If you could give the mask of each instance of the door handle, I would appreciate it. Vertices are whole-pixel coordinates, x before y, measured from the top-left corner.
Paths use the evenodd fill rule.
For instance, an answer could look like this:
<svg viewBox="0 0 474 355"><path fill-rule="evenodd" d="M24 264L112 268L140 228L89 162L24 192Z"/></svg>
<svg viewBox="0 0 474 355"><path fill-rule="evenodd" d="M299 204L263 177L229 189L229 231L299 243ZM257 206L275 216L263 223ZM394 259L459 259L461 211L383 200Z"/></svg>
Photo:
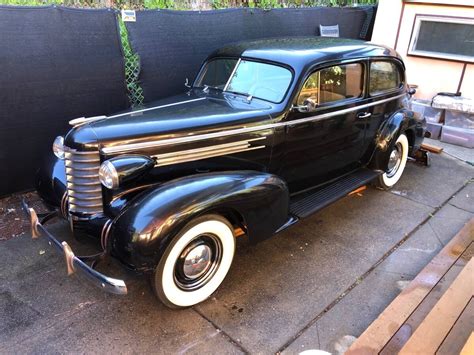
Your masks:
<svg viewBox="0 0 474 355"><path fill-rule="evenodd" d="M361 119L365 119L370 117L371 115L371 113L369 112L363 112L358 114L357 113L357 118Z"/></svg>

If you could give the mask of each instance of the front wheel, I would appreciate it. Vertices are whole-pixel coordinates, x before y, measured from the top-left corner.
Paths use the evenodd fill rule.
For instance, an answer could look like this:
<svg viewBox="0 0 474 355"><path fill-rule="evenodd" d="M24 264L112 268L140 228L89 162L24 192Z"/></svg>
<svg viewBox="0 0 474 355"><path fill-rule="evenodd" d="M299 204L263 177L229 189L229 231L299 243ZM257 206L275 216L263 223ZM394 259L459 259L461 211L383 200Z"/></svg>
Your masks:
<svg viewBox="0 0 474 355"><path fill-rule="evenodd" d="M156 268L152 279L152 283L156 296L167 306L173 308L189 307L205 300L219 287L230 269L235 250L235 240L232 227L228 221L219 215L205 215L194 220L186 226L174 239L167 248Z"/></svg>
<svg viewBox="0 0 474 355"><path fill-rule="evenodd" d="M408 156L409 146L408 140L405 134L400 134L392 148L389 159L388 165L385 173L379 176L377 183L378 187L385 189L389 189L397 183L401 177L405 168Z"/></svg>

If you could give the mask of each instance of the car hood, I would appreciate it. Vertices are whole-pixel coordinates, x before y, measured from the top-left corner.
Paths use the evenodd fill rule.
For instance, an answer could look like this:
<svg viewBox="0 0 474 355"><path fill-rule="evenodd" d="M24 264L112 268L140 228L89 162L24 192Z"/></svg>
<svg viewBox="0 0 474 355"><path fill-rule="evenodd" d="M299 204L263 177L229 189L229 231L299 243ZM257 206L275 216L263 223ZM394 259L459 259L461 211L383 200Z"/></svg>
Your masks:
<svg viewBox="0 0 474 355"><path fill-rule="evenodd" d="M190 92L191 93L176 96L153 102L144 107L123 112L74 127L66 136L65 143L68 147L81 150L96 146L111 145L115 143L127 143L142 142L149 139L153 140L180 137L199 132L215 132L221 130L246 126L253 123L260 124L269 120L276 111L276 106L267 102L254 99L249 102L246 98L241 96L221 93L213 95Z"/></svg>

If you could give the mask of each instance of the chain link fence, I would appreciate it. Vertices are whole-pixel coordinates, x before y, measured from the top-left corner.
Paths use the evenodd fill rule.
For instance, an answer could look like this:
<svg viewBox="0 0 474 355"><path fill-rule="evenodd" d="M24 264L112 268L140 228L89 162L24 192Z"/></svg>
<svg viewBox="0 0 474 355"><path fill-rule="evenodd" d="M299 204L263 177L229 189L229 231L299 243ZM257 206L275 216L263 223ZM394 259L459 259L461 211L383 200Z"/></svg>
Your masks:
<svg viewBox="0 0 474 355"><path fill-rule="evenodd" d="M124 23L120 17L118 21L119 27L120 35L124 57L125 71L125 75L127 92L130 103L132 107L136 107L142 105L144 100L143 90L139 84L140 64L140 60L139 55L132 50L129 40L128 36L128 32Z"/></svg>

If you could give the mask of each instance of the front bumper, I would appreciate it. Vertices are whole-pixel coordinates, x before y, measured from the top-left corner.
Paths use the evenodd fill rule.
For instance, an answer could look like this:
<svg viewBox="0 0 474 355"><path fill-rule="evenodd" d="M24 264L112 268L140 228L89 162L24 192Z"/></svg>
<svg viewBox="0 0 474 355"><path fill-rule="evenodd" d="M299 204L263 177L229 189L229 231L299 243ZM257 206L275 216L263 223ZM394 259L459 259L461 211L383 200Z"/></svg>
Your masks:
<svg viewBox="0 0 474 355"><path fill-rule="evenodd" d="M111 278L98 272L74 254L67 242L60 242L41 224L35 211L27 205L25 201L22 201L22 206L24 210L30 218L32 238L34 239L38 238L42 235L45 235L48 239L49 244L53 246L60 254L64 255L66 263L68 276L76 272L79 272L83 275L93 284L97 287L107 292L122 295L127 294L127 286L123 280Z"/></svg>

